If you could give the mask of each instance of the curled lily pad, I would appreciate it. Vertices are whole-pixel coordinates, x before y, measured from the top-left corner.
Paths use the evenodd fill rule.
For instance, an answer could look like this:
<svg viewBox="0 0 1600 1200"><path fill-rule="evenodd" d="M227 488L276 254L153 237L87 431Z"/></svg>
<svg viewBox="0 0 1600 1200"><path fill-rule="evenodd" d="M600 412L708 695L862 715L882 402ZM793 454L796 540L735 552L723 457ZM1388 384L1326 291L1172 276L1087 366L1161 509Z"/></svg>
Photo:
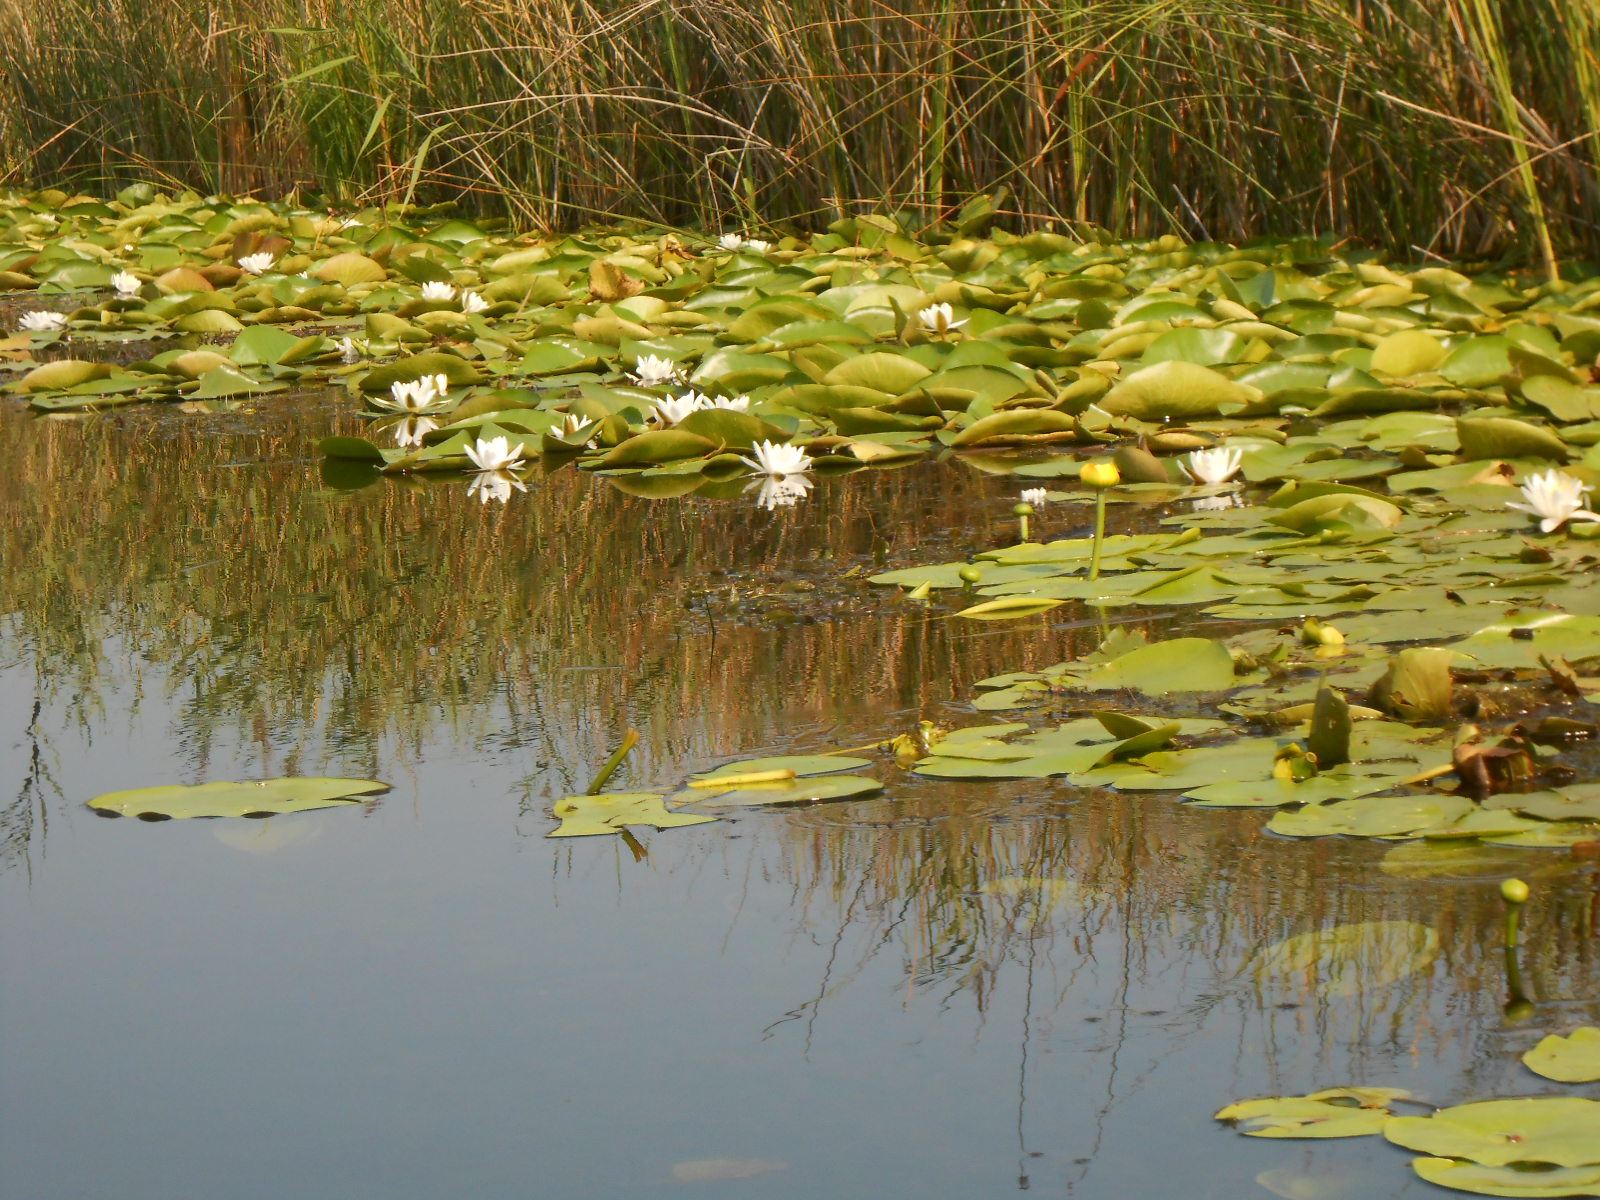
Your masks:
<svg viewBox="0 0 1600 1200"><path fill-rule="evenodd" d="M797 755L741 760L694 776L697 780L712 781L725 776L741 776L753 773L788 770L798 777L804 777L858 770L873 765L868 759L838 755Z"/></svg>
<svg viewBox="0 0 1600 1200"><path fill-rule="evenodd" d="M108 816L129 816L148 821L196 818L255 817L361 803L361 797L390 790L388 784L376 781L346 778L283 778L254 782L218 782L196 785L165 785L104 794L89 801L88 806Z"/></svg>
<svg viewBox="0 0 1600 1200"><path fill-rule="evenodd" d="M1569 1036L1550 1035L1522 1056L1522 1061L1533 1071L1545 1077L1566 1083L1582 1083L1600 1081L1600 1027L1584 1026L1577 1029Z"/></svg>
<svg viewBox="0 0 1600 1200"><path fill-rule="evenodd" d="M1282 1097L1238 1102L1215 1112L1214 1119L1235 1122L1247 1136L1274 1138L1333 1138L1363 1136L1381 1133L1385 1123L1393 1114L1389 1107L1395 1100L1408 1097L1410 1093L1402 1089L1374 1088L1336 1088L1319 1091L1306 1096Z"/></svg>
<svg viewBox="0 0 1600 1200"><path fill-rule="evenodd" d="M882 783L869 777L850 775L830 775L810 778L798 778L732 785L728 790L716 791L701 789L685 790L674 795L672 799L677 804L695 803L703 806L716 807L770 805L783 805L855 798L880 792L884 789Z"/></svg>

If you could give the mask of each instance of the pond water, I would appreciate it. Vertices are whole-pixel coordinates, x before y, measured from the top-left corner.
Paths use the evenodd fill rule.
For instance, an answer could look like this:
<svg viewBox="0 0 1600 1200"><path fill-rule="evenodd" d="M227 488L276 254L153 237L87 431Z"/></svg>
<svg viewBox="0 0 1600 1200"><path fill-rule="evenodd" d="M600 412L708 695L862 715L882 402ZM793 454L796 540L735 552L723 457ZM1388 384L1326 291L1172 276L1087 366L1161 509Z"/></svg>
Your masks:
<svg viewBox="0 0 1600 1200"><path fill-rule="evenodd" d="M882 760L883 798L782 810L641 836L641 856L617 838L547 840L550 802L581 787L630 724L644 736L618 783L667 783L734 758L865 745L930 720L967 724L974 681L1091 650L1099 635L1075 608L975 630L859 581L881 565L943 560L1014 539L1014 482L948 463L822 481L809 503L769 515L738 496L650 501L563 469L503 506L472 502L460 477L342 491L323 484L314 447L337 416L315 397L249 415L143 412L73 423L0 413L11 465L0 482L0 719L9 766L0 879L0 1153L7 1195L38 1200L177 1197L991 1197L1023 1190L1080 1197L1397 1196L1425 1193L1388 1146L1241 1140L1209 1115L1232 1099L1345 1084L1398 1085L1436 1102L1564 1090L1524 1074L1515 1057L1544 1034L1600 1018L1593 872L1563 855L1505 851L1544 899L1530 908L1523 967L1535 1009L1506 1018L1497 872L1449 881L1385 872L1383 843L1269 838L1262 816L1053 783L964 784L915 778ZM394 785L370 804L250 822L99 820L83 802L122 787L296 773L368 776ZM1247 972L1250 955L1280 938L1341 922L1427 922L1443 945L1431 969L1339 997ZM1052 509L1045 521L1085 523L1084 510Z"/></svg>

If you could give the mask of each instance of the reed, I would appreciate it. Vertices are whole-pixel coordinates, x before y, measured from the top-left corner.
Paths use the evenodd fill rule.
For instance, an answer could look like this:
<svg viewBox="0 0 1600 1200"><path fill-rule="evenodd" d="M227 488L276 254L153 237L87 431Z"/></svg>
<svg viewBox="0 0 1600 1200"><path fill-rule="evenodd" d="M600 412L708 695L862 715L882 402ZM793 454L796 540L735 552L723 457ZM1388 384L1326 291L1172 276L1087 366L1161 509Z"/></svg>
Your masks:
<svg viewBox="0 0 1600 1200"><path fill-rule="evenodd" d="M963 199L1007 188L1017 220L1091 221L1123 235L1235 239L1282 231L1352 235L1397 249L1469 259L1513 253L1546 261L1597 253L1595 135L1600 123L1600 26L1586 0L1060 0L340 0L211 0L61 0L46 6L0 0L0 162L12 186L65 182L94 190L145 177L203 190L318 193L333 202L454 198L550 227L621 218L714 228L762 223L812 228L861 209L891 210L918 227L949 217Z"/></svg>

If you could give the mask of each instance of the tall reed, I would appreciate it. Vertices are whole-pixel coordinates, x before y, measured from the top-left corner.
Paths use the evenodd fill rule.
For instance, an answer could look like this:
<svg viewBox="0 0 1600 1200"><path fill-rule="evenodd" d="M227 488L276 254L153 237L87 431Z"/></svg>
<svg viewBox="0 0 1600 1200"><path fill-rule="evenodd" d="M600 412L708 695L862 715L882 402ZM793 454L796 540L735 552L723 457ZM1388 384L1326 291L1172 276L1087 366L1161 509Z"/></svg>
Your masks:
<svg viewBox="0 0 1600 1200"><path fill-rule="evenodd" d="M1007 187L1019 218L1092 221L1130 237L1177 231L1192 237L1237 239L1265 232L1333 232L1418 252L1470 258L1512 252L1533 258L1597 254L1595 137L1600 121L1600 27L1587 0L833 0L261 0L59 0L46 6L0 0L0 162L11 185L63 182L94 188L149 176L203 189L320 192L336 200L458 197L551 226L622 217L715 228L763 221L815 226L861 208L890 209L921 225L949 215L963 198Z"/></svg>

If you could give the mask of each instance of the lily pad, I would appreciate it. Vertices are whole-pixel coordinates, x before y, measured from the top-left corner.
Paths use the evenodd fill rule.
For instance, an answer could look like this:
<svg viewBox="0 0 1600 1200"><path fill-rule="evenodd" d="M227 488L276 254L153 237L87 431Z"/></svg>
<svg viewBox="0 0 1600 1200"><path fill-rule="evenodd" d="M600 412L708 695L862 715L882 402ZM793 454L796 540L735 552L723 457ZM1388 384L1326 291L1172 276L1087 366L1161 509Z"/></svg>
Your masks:
<svg viewBox="0 0 1600 1200"><path fill-rule="evenodd" d="M1566 1083L1583 1083L1600 1081L1600 1027L1585 1026L1577 1028L1570 1036L1549 1035L1521 1057L1522 1061L1533 1071L1548 1078Z"/></svg>
<svg viewBox="0 0 1600 1200"><path fill-rule="evenodd" d="M1400 1089L1368 1088L1340 1088L1320 1091L1306 1096L1284 1097L1238 1102L1215 1112L1214 1119L1236 1122L1246 1136L1274 1138L1339 1138L1379 1134L1392 1113L1388 1106L1395 1100L1408 1097L1410 1092Z"/></svg>
<svg viewBox="0 0 1600 1200"><path fill-rule="evenodd" d="M1427 1117L1396 1117L1385 1126L1384 1136L1394 1144L1435 1156L1469 1160L1485 1166L1503 1167L1513 1163L1542 1163L1571 1168L1592 1165L1600 1152L1600 1101L1563 1096L1485 1101L1442 1109Z"/></svg>
<svg viewBox="0 0 1600 1200"><path fill-rule="evenodd" d="M346 778L288 778L251 782L218 782L196 785L164 785L103 794L89 801L88 806L108 816L129 816L148 821L197 818L254 817L363 803L361 797L389 790L390 785L376 781Z"/></svg>
<svg viewBox="0 0 1600 1200"><path fill-rule="evenodd" d="M647 826L662 829L707 823L718 818L707 815L668 811L663 793L612 793L595 795L568 796L554 803L553 813L560 822L560 826L545 836L552 838L609 835L619 834L626 826Z"/></svg>
<svg viewBox="0 0 1600 1200"><path fill-rule="evenodd" d="M1600 1165L1587 1165L1570 1168L1543 1168L1524 1166L1489 1166L1442 1157L1419 1157L1411 1161L1412 1168L1421 1179L1444 1188L1486 1196L1534 1198L1549 1197L1600 1197Z"/></svg>

